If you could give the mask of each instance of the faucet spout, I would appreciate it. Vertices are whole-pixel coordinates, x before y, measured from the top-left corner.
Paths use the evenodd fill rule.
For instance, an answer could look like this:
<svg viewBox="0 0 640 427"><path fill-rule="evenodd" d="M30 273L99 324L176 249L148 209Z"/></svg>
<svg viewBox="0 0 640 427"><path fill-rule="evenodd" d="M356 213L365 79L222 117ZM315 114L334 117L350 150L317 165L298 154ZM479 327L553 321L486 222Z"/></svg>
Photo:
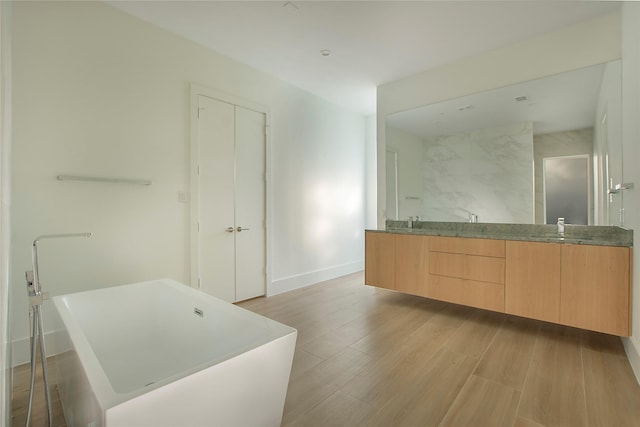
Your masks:
<svg viewBox="0 0 640 427"><path fill-rule="evenodd" d="M41 235L35 238L33 242L33 246L36 246L39 241L44 239L61 238L83 237L88 238L90 237L94 234L90 232L85 232L87 233L71 233L55 234L51 234Z"/></svg>
<svg viewBox="0 0 640 427"><path fill-rule="evenodd" d="M32 275L27 277L27 282L31 279L30 285L35 295L40 296L42 293L39 277L38 260L38 244L40 240L48 239L81 237L88 238L94 234L88 231L87 233L76 233L54 234L41 235L35 238L32 244Z"/></svg>

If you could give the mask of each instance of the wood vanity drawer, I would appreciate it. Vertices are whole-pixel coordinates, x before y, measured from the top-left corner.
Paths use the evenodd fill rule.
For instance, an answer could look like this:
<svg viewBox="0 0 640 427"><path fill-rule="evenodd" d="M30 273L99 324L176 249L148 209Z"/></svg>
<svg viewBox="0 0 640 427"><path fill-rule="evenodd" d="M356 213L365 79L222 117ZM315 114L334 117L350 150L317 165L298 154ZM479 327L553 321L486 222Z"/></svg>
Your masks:
<svg viewBox="0 0 640 427"><path fill-rule="evenodd" d="M500 240L469 238L445 237L436 236L431 238L430 243L430 251L463 254L505 258L505 240Z"/></svg>
<svg viewBox="0 0 640 427"><path fill-rule="evenodd" d="M465 258L465 278L467 279L494 283L504 285L505 281L505 258L497 258L467 255Z"/></svg>
<svg viewBox="0 0 640 427"><path fill-rule="evenodd" d="M460 238L450 237L441 237L437 236L431 238L429 245L430 251L442 252L451 253L464 253L464 239Z"/></svg>
<svg viewBox="0 0 640 427"><path fill-rule="evenodd" d="M464 278L465 262L465 255L440 252L430 252L429 256L430 260L429 265L429 273L436 275L461 278Z"/></svg>
<svg viewBox="0 0 640 427"><path fill-rule="evenodd" d="M489 283L435 275L430 275L429 280L428 297L439 300L480 308L501 312L504 312L504 286L499 284Z"/></svg>
<svg viewBox="0 0 640 427"><path fill-rule="evenodd" d="M481 256L467 255L438 252L430 252L429 272L434 275L444 276L499 284L504 285L505 273L505 259Z"/></svg>

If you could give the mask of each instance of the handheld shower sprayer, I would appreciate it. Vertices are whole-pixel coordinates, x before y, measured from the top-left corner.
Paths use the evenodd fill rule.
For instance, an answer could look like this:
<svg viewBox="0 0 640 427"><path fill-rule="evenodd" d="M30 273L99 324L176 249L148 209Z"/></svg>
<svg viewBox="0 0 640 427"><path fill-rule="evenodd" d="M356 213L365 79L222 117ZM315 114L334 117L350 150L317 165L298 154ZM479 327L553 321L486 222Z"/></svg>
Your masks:
<svg viewBox="0 0 640 427"><path fill-rule="evenodd" d="M40 352L45 393L47 404L49 426L51 427L53 422L52 413L52 407L49 387L44 336L44 327L41 310L41 306L46 296L42 291L40 280L38 264L38 242L45 239L83 237L87 238L92 236L92 233L68 233L66 234L51 234L38 236L32 243L32 270L26 272L26 278L32 316L31 368L30 389L26 426L30 425L35 384L37 349L37 344L40 343Z"/></svg>

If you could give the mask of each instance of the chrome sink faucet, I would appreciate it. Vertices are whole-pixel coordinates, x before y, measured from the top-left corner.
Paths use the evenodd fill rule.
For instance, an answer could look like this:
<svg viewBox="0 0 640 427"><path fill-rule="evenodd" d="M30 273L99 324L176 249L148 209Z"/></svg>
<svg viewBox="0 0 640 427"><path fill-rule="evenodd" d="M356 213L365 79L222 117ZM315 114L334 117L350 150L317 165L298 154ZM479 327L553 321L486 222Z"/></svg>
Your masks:
<svg viewBox="0 0 640 427"><path fill-rule="evenodd" d="M559 217L557 220L557 224L558 234L563 237L564 237L565 233L565 220L563 217Z"/></svg>

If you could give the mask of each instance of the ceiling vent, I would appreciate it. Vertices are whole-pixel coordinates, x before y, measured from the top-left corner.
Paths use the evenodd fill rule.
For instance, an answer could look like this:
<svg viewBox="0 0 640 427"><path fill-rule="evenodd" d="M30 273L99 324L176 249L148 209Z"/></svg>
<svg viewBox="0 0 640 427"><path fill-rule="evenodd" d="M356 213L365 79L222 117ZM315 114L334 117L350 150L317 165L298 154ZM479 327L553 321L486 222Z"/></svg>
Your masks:
<svg viewBox="0 0 640 427"><path fill-rule="evenodd" d="M515 98L516 103L517 102L521 102L529 100L528 99L528 97L524 95L523 96L519 96Z"/></svg>
<svg viewBox="0 0 640 427"><path fill-rule="evenodd" d="M299 7L295 4L289 1L287 1L281 6L284 8L290 11L298 12L299 11Z"/></svg>

